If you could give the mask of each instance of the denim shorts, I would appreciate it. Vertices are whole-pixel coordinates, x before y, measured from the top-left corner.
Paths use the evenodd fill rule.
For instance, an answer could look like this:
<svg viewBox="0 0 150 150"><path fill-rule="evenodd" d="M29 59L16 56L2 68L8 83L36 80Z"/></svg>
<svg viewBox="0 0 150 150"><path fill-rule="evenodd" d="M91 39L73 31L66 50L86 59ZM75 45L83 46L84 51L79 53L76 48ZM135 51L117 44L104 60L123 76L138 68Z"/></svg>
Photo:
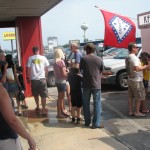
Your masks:
<svg viewBox="0 0 150 150"><path fill-rule="evenodd" d="M11 82L13 83L8 83L8 92L12 92L11 93L18 91L19 88L17 83L15 82Z"/></svg>
<svg viewBox="0 0 150 150"><path fill-rule="evenodd" d="M55 83L57 88L58 92L65 92L66 90L66 83Z"/></svg>

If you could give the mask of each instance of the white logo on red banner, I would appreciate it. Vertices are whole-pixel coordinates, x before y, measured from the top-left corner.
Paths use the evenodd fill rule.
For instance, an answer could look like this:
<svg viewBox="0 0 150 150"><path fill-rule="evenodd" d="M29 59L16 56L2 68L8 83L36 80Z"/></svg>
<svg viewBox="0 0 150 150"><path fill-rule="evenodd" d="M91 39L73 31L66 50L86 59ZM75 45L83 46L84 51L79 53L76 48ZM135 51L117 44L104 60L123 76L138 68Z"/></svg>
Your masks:
<svg viewBox="0 0 150 150"><path fill-rule="evenodd" d="M116 37L118 41L118 43L121 43L127 36L130 32L132 28L133 28L131 24L121 18L117 16L114 16L109 22L110 26L111 26Z"/></svg>

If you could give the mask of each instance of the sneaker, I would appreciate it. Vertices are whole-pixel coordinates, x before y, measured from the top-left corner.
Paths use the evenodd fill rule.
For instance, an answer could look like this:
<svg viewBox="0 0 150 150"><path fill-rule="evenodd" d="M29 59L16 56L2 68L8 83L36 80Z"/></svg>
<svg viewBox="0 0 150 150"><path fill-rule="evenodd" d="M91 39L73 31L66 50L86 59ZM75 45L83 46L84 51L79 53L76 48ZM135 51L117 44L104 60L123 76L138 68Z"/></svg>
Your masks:
<svg viewBox="0 0 150 150"><path fill-rule="evenodd" d="M22 109L28 109L28 106L24 105L22 105Z"/></svg>
<svg viewBox="0 0 150 150"><path fill-rule="evenodd" d="M77 122L75 123L80 124L81 120L81 118L77 118Z"/></svg>

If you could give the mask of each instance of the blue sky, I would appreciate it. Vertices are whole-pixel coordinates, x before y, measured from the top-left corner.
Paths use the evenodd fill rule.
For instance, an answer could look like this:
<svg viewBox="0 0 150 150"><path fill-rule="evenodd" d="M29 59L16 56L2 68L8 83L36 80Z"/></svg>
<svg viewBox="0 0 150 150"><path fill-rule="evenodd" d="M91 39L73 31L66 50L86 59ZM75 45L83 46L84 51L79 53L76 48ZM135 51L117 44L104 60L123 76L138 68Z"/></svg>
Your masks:
<svg viewBox="0 0 150 150"><path fill-rule="evenodd" d="M61 45L65 44L69 42L69 40L79 39L82 43L83 41L83 31L80 26L84 23L88 24L88 28L86 31L86 35L84 36L90 40L92 40L104 38L104 21L103 17L101 13L98 8L93 7L96 5L102 8L122 15L134 18L136 19L138 14L145 12L150 11L149 6L150 3L149 0L127 0L123 1L119 0L64 0L56 6L41 17L42 26L42 30L43 44L47 46L47 37L54 36L58 37L58 44ZM10 41L3 41L2 37L2 33L5 32L13 31L15 29L0 29L0 45L1 45L3 49L11 49L11 45ZM141 30L137 29L136 34L136 36L140 37L140 31ZM132 20L137 26L137 20ZM14 45L15 47L15 42Z"/></svg>

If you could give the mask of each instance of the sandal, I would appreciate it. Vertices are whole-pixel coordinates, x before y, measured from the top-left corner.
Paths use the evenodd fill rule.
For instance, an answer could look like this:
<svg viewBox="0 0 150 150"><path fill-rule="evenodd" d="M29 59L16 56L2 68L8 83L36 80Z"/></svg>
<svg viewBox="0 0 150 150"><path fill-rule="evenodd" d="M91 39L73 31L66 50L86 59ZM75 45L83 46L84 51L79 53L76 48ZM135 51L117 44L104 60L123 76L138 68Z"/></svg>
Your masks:
<svg viewBox="0 0 150 150"><path fill-rule="evenodd" d="M134 116L135 114L130 112L128 115L129 116Z"/></svg>
<svg viewBox="0 0 150 150"><path fill-rule="evenodd" d="M137 117L146 117L146 115L142 113L141 113L136 114L135 112L134 116Z"/></svg>
<svg viewBox="0 0 150 150"><path fill-rule="evenodd" d="M62 115L64 115L68 117L71 115L66 111L68 110L64 110L62 113Z"/></svg>
<svg viewBox="0 0 150 150"><path fill-rule="evenodd" d="M15 115L19 116L22 116L22 113L18 113Z"/></svg>
<svg viewBox="0 0 150 150"><path fill-rule="evenodd" d="M35 110L37 112L41 111L40 110L40 109L36 107Z"/></svg>
<svg viewBox="0 0 150 150"><path fill-rule="evenodd" d="M47 117L47 113L43 113L42 115L43 117Z"/></svg>
<svg viewBox="0 0 150 150"><path fill-rule="evenodd" d="M149 113L150 111L149 109L145 109L147 110L142 110L142 113Z"/></svg>

